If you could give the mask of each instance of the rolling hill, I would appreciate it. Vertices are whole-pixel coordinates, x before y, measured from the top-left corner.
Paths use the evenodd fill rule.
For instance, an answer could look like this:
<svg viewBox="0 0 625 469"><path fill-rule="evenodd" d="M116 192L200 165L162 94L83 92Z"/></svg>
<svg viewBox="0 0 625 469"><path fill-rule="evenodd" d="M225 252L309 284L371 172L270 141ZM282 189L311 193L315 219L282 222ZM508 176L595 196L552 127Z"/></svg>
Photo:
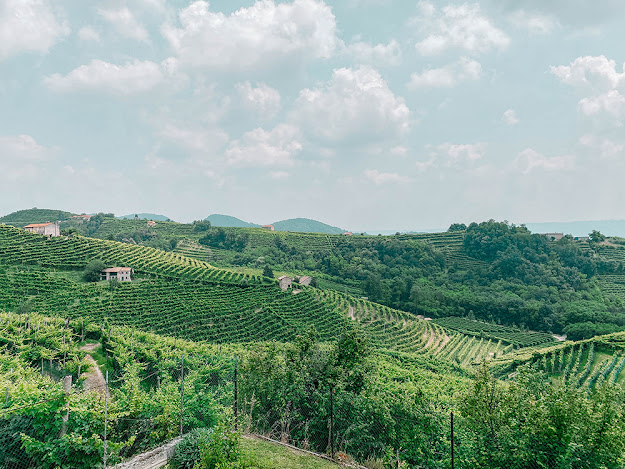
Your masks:
<svg viewBox="0 0 625 469"><path fill-rule="evenodd" d="M73 214L69 212L59 210L32 208L32 209L20 210L4 216L0 218L0 223L21 227L25 226L32 223L42 223L68 220Z"/></svg>
<svg viewBox="0 0 625 469"><path fill-rule="evenodd" d="M139 213L135 214L131 214L115 217L118 219L134 219L136 217L141 220L165 221L171 221L169 217L163 215L148 213Z"/></svg>
<svg viewBox="0 0 625 469"><path fill-rule="evenodd" d="M303 232L329 234L343 234L346 230L336 227L314 220L305 218L295 218L291 219L274 222L273 225L276 231Z"/></svg>
<svg viewBox="0 0 625 469"><path fill-rule="evenodd" d="M205 218L205 220L210 221L212 226L219 227L228 227L249 228L260 227L260 225L249 223L232 216L219 214L212 214Z"/></svg>

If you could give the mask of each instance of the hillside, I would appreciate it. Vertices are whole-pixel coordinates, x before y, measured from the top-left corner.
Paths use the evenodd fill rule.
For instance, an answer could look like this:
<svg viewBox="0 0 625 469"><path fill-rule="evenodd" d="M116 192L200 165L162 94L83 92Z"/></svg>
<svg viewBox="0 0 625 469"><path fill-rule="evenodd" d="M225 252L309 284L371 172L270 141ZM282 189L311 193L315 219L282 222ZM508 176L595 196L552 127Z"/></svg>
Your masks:
<svg viewBox="0 0 625 469"><path fill-rule="evenodd" d="M625 237L625 220L598 220L594 221L555 222L529 223L524 224L532 231L539 233L548 233L560 232L566 234L570 234L574 236L586 236L594 230L596 230L607 236L614 236Z"/></svg>
<svg viewBox="0 0 625 469"><path fill-rule="evenodd" d="M21 227L25 226L32 223L43 223L67 220L73 215L72 213L59 210L33 208L32 209L22 210L0 217L0 223Z"/></svg>
<svg viewBox="0 0 625 469"><path fill-rule="evenodd" d="M139 213L135 214L131 214L120 216L115 217L121 219L135 219L135 217L141 220L165 221L170 221L170 218L164 215L155 214L149 213Z"/></svg>
<svg viewBox="0 0 625 469"><path fill-rule="evenodd" d="M205 220L210 221L212 226L219 227L228 227L249 228L260 227L260 225L249 223L232 216L219 214L212 214L205 218Z"/></svg>
<svg viewBox="0 0 625 469"><path fill-rule="evenodd" d="M274 222L273 225L276 231L300 232L311 233L334 234L343 234L346 230L323 223L315 220L304 218L296 218Z"/></svg>

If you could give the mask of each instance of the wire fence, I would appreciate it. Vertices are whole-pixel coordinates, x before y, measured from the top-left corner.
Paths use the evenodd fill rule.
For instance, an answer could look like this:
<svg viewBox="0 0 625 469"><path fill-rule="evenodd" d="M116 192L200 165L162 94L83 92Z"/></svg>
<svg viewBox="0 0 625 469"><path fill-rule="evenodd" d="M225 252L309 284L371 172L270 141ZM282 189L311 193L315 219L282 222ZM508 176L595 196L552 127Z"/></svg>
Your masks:
<svg viewBox="0 0 625 469"><path fill-rule="evenodd" d="M542 451L527 455L531 448L502 446L499 454L497 439L481 442L492 449L488 454L477 451L471 420L438 402L429 402L423 410L403 415L396 413L377 415L373 404L365 395L356 403L354 392L332 386L311 388L296 383L290 388L267 392L253 374L242 371L237 357L226 357L226 365L217 371L210 357L182 355L177 366L160 370L145 370L131 375L113 370L105 371L102 381L85 385L86 377L82 374L62 376L63 391L35 402L26 402L18 397L23 389L6 387L0 409L0 468L110 467L197 428L214 426L221 413L230 415L233 429L250 434L256 434L306 450L324 454L339 463L371 468L461 468L484 467L519 469L569 468L584 467L584 462L574 452ZM95 376L92 369L86 378Z"/></svg>

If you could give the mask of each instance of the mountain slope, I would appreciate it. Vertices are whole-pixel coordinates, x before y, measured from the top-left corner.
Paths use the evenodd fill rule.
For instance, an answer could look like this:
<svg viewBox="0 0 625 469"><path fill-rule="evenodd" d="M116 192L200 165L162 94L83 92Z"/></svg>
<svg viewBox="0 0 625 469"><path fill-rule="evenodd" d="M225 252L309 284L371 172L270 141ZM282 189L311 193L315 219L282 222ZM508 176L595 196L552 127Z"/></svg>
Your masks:
<svg viewBox="0 0 625 469"><path fill-rule="evenodd" d="M305 232L313 233L336 234L343 234L346 230L323 223L315 220L304 218L293 218L295 219L290 219L274 222L273 225L276 231Z"/></svg>
<svg viewBox="0 0 625 469"><path fill-rule="evenodd" d="M229 227L248 228L259 227L260 225L249 223L232 216L220 214L212 214L205 218L205 220L210 221L211 225L217 227Z"/></svg>

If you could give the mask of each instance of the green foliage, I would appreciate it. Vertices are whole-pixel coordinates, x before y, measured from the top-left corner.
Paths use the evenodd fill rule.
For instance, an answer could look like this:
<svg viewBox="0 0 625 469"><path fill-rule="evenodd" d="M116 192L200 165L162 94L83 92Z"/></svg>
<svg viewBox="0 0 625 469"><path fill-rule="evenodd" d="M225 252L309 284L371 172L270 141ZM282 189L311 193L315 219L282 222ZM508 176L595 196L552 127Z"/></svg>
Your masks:
<svg viewBox="0 0 625 469"><path fill-rule="evenodd" d="M100 280L102 270L107 267L103 261L99 260L92 260L85 266L83 276L84 280L88 282L95 282Z"/></svg>
<svg viewBox="0 0 625 469"><path fill-rule="evenodd" d="M233 469L242 467L239 463L241 458L240 447L240 440L241 434L231 430L231 425L224 420L209 434L207 439L201 439L199 443L199 451L200 455L199 462L194 467L194 469Z"/></svg>
<svg viewBox="0 0 625 469"><path fill-rule="evenodd" d="M468 229L467 228L466 224L462 223L453 223L448 229L447 231L450 232L465 231Z"/></svg>
<svg viewBox="0 0 625 469"><path fill-rule="evenodd" d="M265 265L263 269L263 274L262 272L263 277L272 278L274 278L274 274L273 271L269 265Z"/></svg>
<svg viewBox="0 0 625 469"><path fill-rule="evenodd" d="M201 444L208 441L213 432L213 429L201 428L193 430L184 436L182 440L175 447L173 455L169 463L173 469L192 469L200 459L200 448Z"/></svg>
<svg viewBox="0 0 625 469"><path fill-rule="evenodd" d="M201 233L210 230L211 226L211 222L207 220L202 220L204 221L194 221L193 224L193 231L197 233Z"/></svg>

